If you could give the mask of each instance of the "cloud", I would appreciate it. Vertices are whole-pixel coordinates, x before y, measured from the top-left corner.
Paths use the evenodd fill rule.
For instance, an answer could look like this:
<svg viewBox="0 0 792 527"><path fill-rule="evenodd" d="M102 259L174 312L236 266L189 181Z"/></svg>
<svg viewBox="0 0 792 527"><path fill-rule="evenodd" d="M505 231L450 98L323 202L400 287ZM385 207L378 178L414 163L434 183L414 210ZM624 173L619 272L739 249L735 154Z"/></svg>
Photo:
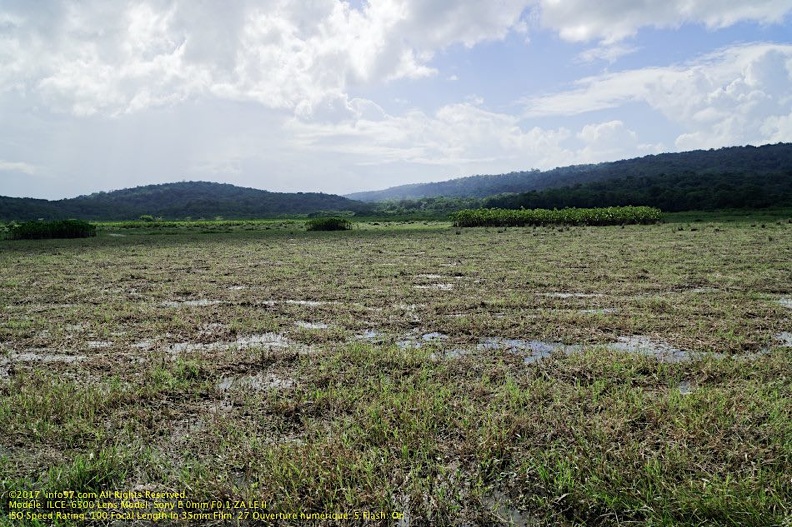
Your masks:
<svg viewBox="0 0 792 527"><path fill-rule="evenodd" d="M292 119L286 127L287 135L297 142L290 147L296 151L301 149L325 160L328 166L354 166L359 188L382 187L404 183L446 179L468 175L502 173L532 169L550 169L555 167L627 158L663 151L662 145L642 143L638 134L620 120L588 123L577 128L528 126L516 116L489 110L479 101L444 105L431 114L415 110L399 116L383 115L375 119L353 118L340 122L321 123Z"/></svg>
<svg viewBox="0 0 792 527"><path fill-rule="evenodd" d="M12 162L0 159L0 172L11 172L20 173L28 175L33 175L37 173L37 168L33 165L23 162Z"/></svg>
<svg viewBox="0 0 792 527"><path fill-rule="evenodd" d="M610 148L635 142L636 136L635 132L626 128L623 122L618 120L595 124L590 124L585 126L577 136L589 145L602 145Z"/></svg>
<svg viewBox="0 0 792 527"><path fill-rule="evenodd" d="M666 67L629 70L579 80L573 90L526 99L526 116L571 116L599 110L616 108L631 102L641 102L662 113L667 119L681 127L683 132L676 140L677 147L682 149L707 148L726 145L791 140L784 119L792 110L792 45L752 44L724 49L685 64Z"/></svg>
<svg viewBox="0 0 792 527"><path fill-rule="evenodd" d="M639 135L620 120L609 121L584 125L576 136L582 143L582 148L576 149L574 153L576 163L595 163L617 159L622 159L650 153L658 153L664 150L662 144L649 144L639 142Z"/></svg>
<svg viewBox="0 0 792 527"><path fill-rule="evenodd" d="M792 0L742 0L738 2L727 0L715 0L695 1L685 0L645 1L637 2L633 0L606 0L595 2L587 0L539 0L538 7L540 24L544 27L557 31L563 39L576 42L598 40L608 43L614 43L634 35L641 27L674 28L687 23L698 23L712 29L724 28L745 21L768 24L781 22L792 9Z"/></svg>
<svg viewBox="0 0 792 527"><path fill-rule="evenodd" d="M762 126L761 131L767 139L769 143L785 142L789 142L792 137L792 111L786 115L772 116L766 119Z"/></svg>
<svg viewBox="0 0 792 527"><path fill-rule="evenodd" d="M368 3L358 9L341 0L314 0L303 2L280 0L220 2L193 0L153 0L121 4L95 0L75 2L50 0L39 2L14 2L0 13L0 91L16 90L38 97L47 107L81 116L126 114L146 108L180 103L199 96L253 102L269 107L309 115L326 101L345 97L351 85L433 76L436 72L429 64L436 52L454 44L472 46L483 40L503 38L509 31L523 29L520 17L529 0L503 0L487 3L472 3L459 0L431 3L415 0L384 0Z"/></svg>
<svg viewBox="0 0 792 527"><path fill-rule="evenodd" d="M492 112L472 102L444 105L431 115L414 109L401 116L384 115L378 119L357 118L338 123L321 123L292 120L287 128L303 148L354 155L358 162L368 165L406 162L421 165L442 165L468 173L495 166L508 170L537 165L551 165L565 155L561 143L571 135L566 129L544 130L536 127L526 130L520 126L518 118L508 114Z"/></svg>
<svg viewBox="0 0 792 527"><path fill-rule="evenodd" d="M792 8L792 0L747 0L743 2L670 0L666 2L555 0L499 0L491 2L400 0L381 0L356 7L344 0L313 0L305 2L278 0L219 2L208 0L152 0L120 4L96 0L72 1L43 0L39 2L10 1L0 12L0 91L16 90L51 109L82 116L132 113L145 108L177 104L200 97L247 101L309 117L328 100L344 99L354 86L425 77L438 74L431 62L438 52L454 45L471 47L483 41L501 39L511 32L526 32L530 24L546 27L573 41L601 40L602 45L583 52L580 59L613 61L634 49L616 43L644 26L671 27L692 21L716 28L747 20L768 23L779 22Z"/></svg>
<svg viewBox="0 0 792 527"><path fill-rule="evenodd" d="M588 49L579 54L579 59L584 62L592 62L598 60L602 60L610 63L614 63L620 58L638 51L638 48L630 46L626 46L617 44L611 44Z"/></svg>

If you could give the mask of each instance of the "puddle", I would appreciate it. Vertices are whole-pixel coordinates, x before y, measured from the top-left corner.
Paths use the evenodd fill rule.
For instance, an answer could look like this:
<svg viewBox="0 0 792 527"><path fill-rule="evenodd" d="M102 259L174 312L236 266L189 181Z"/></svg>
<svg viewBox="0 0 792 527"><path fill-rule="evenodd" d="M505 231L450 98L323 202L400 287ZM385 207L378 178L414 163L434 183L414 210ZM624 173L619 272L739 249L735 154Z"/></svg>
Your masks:
<svg viewBox="0 0 792 527"><path fill-rule="evenodd" d="M183 307L206 306L216 305L222 303L222 301L217 300L199 299L197 300L175 301L166 301L159 304L165 307Z"/></svg>
<svg viewBox="0 0 792 527"><path fill-rule="evenodd" d="M172 353L184 353L216 350L225 349L229 349L231 345L228 343L197 343L184 342L180 343L176 343L169 346L168 351Z"/></svg>
<svg viewBox="0 0 792 527"><path fill-rule="evenodd" d="M417 343L415 340L403 339L401 340L396 341L395 345L401 349L404 349L412 347L416 348L420 347L420 343Z"/></svg>
<svg viewBox="0 0 792 527"><path fill-rule="evenodd" d="M774 338L778 341L780 341L780 346L787 347L792 347L792 332L782 332L775 335Z"/></svg>
<svg viewBox="0 0 792 527"><path fill-rule="evenodd" d="M240 285L238 286L231 286L227 288L230 290L235 290L235 291L247 289L247 286Z"/></svg>
<svg viewBox="0 0 792 527"><path fill-rule="evenodd" d="M609 344L608 347L614 350L638 353L656 357L659 361L668 363L680 362L703 358L708 355L720 357L723 355L699 352L693 352L676 348L664 342L658 341L646 336L638 335L631 336L618 337L618 342Z"/></svg>
<svg viewBox="0 0 792 527"><path fill-rule="evenodd" d="M283 348L295 345L295 343L280 334L270 332L264 334L254 335L239 338L231 345L235 345L240 348L264 346Z"/></svg>
<svg viewBox="0 0 792 527"><path fill-rule="evenodd" d="M87 344L88 348L93 349L110 348L113 344L113 342L107 341L88 341Z"/></svg>
<svg viewBox="0 0 792 527"><path fill-rule="evenodd" d="M308 329L326 329L329 327L327 324L319 322L315 323L304 321L295 321L295 325L301 328Z"/></svg>
<svg viewBox="0 0 792 527"><path fill-rule="evenodd" d="M618 313L618 309L614 308L598 308L594 309L586 309L578 311L582 314L613 314Z"/></svg>
<svg viewBox="0 0 792 527"><path fill-rule="evenodd" d="M396 523L396 527L410 527L412 523L412 516L410 512L410 496L407 494L403 494L394 500L396 507L396 511L400 512L401 516Z"/></svg>
<svg viewBox="0 0 792 527"><path fill-rule="evenodd" d="M132 344L131 346L134 348L141 349L150 349L154 347L154 341L146 339L147 340L142 340Z"/></svg>
<svg viewBox="0 0 792 527"><path fill-rule="evenodd" d="M692 293L701 294L714 293L719 292L719 289L710 287L703 287L699 288L695 288L688 291L688 292Z"/></svg>
<svg viewBox="0 0 792 527"><path fill-rule="evenodd" d="M792 309L792 298L782 298L778 300L778 301L781 306Z"/></svg>
<svg viewBox="0 0 792 527"><path fill-rule="evenodd" d="M547 293L537 293L537 295L541 296L566 299L567 298L592 298L604 296L602 294L594 293L587 293L575 292L571 293L565 292L549 292Z"/></svg>
<svg viewBox="0 0 792 527"><path fill-rule="evenodd" d="M277 348L284 349L290 347L302 347L283 336L275 333L266 333L259 335L254 335L246 337L240 337L236 341L230 342L196 343L186 342L173 344L168 347L168 351L172 353L179 353L203 351L210 351L225 350L233 348L242 349L257 347Z"/></svg>
<svg viewBox="0 0 792 527"><path fill-rule="evenodd" d="M323 301L298 300L297 300L285 300L284 303L296 305L300 305L305 306L314 307L331 304L337 304L337 302Z"/></svg>
<svg viewBox="0 0 792 527"><path fill-rule="evenodd" d="M371 329L367 329L361 333L355 335L355 338L361 340L373 340L379 338L381 335L381 333L375 330Z"/></svg>
<svg viewBox="0 0 792 527"><path fill-rule="evenodd" d="M48 353L44 350L40 350L36 351L31 351L20 353L10 353L7 358L12 361L52 363L56 362L69 363L75 363L86 359L87 357L83 355L72 355Z"/></svg>
<svg viewBox="0 0 792 527"><path fill-rule="evenodd" d="M581 346L570 346L559 343L555 343L536 340L512 339L508 339L500 337L489 337L481 339L476 349L483 350L502 350L517 354L528 353L524 360L526 364L534 363L541 359L549 357L555 350L560 350L568 354L575 351L580 351Z"/></svg>
<svg viewBox="0 0 792 527"><path fill-rule="evenodd" d="M416 275L416 278L431 279L441 279L445 277L443 275L435 274L418 274L420 275Z"/></svg>
<svg viewBox="0 0 792 527"><path fill-rule="evenodd" d="M436 284L418 285L413 286L414 288L419 289L444 290L443 291L453 290L454 284L442 283L434 283Z"/></svg>
<svg viewBox="0 0 792 527"><path fill-rule="evenodd" d="M221 391L227 391L232 388L249 389L259 391L263 391L269 389L287 389L295 386L295 381L289 378L283 378L271 373L267 374L261 373L253 376L233 377L228 377L224 378L217 384L217 388Z"/></svg>
<svg viewBox="0 0 792 527"><path fill-rule="evenodd" d="M273 306L280 303L293 305L297 305L311 307L316 307L326 305L340 304L340 302L332 301L323 301L301 300L283 300L268 299L260 302L265 305Z"/></svg>
<svg viewBox="0 0 792 527"><path fill-rule="evenodd" d="M396 304L393 308L399 309L410 312L413 312L420 308L426 307L426 304L406 304L402 303L400 304Z"/></svg>
<svg viewBox="0 0 792 527"><path fill-rule="evenodd" d="M503 524L513 526L536 526L541 525L538 520L512 506L510 501L506 495L501 492L495 491L490 495L481 497L482 504Z"/></svg>
<svg viewBox="0 0 792 527"><path fill-rule="evenodd" d="M416 332L406 334L401 340L396 341L396 345L401 349L410 348L420 348L425 343L432 343L444 340L449 336L439 332L432 332L423 334L419 336Z"/></svg>

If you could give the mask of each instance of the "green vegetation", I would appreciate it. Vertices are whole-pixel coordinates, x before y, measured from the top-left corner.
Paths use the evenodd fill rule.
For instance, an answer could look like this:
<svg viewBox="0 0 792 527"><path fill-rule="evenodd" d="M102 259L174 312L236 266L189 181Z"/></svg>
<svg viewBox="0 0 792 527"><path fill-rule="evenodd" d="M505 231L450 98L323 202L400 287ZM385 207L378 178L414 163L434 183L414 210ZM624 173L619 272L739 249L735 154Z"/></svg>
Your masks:
<svg viewBox="0 0 792 527"><path fill-rule="evenodd" d="M672 224L520 229L457 229L448 222L357 222L352 232L309 233L303 221L131 222L100 224L97 237L73 240L0 241L0 517L10 515L11 491L184 491L190 501L266 501L268 513L385 512L364 525L399 525L398 514L412 525L666 525L766 526L790 524L792 505L792 376L792 280L788 267L792 222L724 221L707 214ZM315 525L323 522L255 520L248 517L208 525ZM121 512L119 500L104 499L104 511ZM0 519L0 525L37 524ZM61 526L90 524L65 520Z"/></svg>
<svg viewBox="0 0 792 527"><path fill-rule="evenodd" d="M585 186L597 182L605 182L608 190L621 197L618 186L606 183L617 178L628 184L630 194L636 194L636 186L646 181L661 188L654 194L646 188L639 189L641 194L659 195L667 188L674 192L688 190L688 195L682 193L683 203L694 209L703 207L691 194L702 192L721 202L716 208L758 206L750 204L763 203L763 195L779 205L782 198L787 205L792 205L790 189L790 167L792 163L792 144L780 143L775 145L732 147L715 150L660 154L625 160L588 165L567 166L546 171L534 170L495 175L479 175L433 183L406 185L379 191L353 193L345 197L368 202L408 200L427 198L483 198L506 193L513 194L542 191L555 188ZM604 201L601 195L599 201L580 203L542 203L529 206L546 208L572 206L654 205L666 210L687 210L669 207L667 203L637 201L618 202ZM582 192L579 198L588 197L587 193Z"/></svg>
<svg viewBox="0 0 792 527"><path fill-rule="evenodd" d="M305 215L319 210L363 212L370 210L371 206L335 195L319 193L280 193L209 182L181 182L157 185L151 185L55 201L26 198L0 197L0 220L14 220L18 221L42 218L50 220L75 217L87 220L119 221L146 218L159 218L170 220L191 218L210 219L218 217L233 219L270 218L293 215Z"/></svg>
<svg viewBox="0 0 792 527"><path fill-rule="evenodd" d="M734 173L705 173L687 172L669 175L617 177L603 181L531 192L515 195L504 195L487 198L483 201L487 206L512 208L559 207L591 207L605 205L616 206L638 204L658 207L665 211L713 210L724 209L755 209L773 206L792 206L792 170L767 174L750 172Z"/></svg>
<svg viewBox="0 0 792 527"><path fill-rule="evenodd" d="M347 218L329 217L322 217L309 220L306 223L306 229L309 231L333 231L348 230L352 228L352 224Z"/></svg>
<svg viewBox="0 0 792 527"><path fill-rule="evenodd" d="M168 220L211 219L247 220L257 218L308 218L324 216L424 220L445 219L450 213L463 209L482 208L590 208L624 206L652 206L667 212L697 210L746 209L792 206L792 143L757 147L750 146L658 155L609 163L558 168L544 172L536 170L489 176L475 176L436 183L408 185L382 191L357 193L344 197L319 193L278 193L209 182L185 182L145 186L55 201L26 198L0 197L0 221L24 221L42 218L49 220L72 218L94 221Z"/></svg>
<svg viewBox="0 0 792 527"><path fill-rule="evenodd" d="M455 226L464 227L495 226L499 227L518 226L573 225L585 225L594 226L657 223L661 218L661 211L655 208L647 207L628 207L588 208L570 208L558 210L536 209L522 209L518 210L500 209L467 209L452 213L451 218Z"/></svg>
<svg viewBox="0 0 792 527"><path fill-rule="evenodd" d="M464 209L480 208L483 200L475 198L458 198L430 197L427 198L383 201L374 205L374 215L385 218L416 219L428 219L443 220L448 218L449 214Z"/></svg>
<svg viewBox="0 0 792 527"><path fill-rule="evenodd" d="M96 226L84 221L71 219L72 220L50 221L32 221L19 224L12 224L9 228L8 233L8 237L15 240L24 239L45 239L68 238L84 238L96 235Z"/></svg>

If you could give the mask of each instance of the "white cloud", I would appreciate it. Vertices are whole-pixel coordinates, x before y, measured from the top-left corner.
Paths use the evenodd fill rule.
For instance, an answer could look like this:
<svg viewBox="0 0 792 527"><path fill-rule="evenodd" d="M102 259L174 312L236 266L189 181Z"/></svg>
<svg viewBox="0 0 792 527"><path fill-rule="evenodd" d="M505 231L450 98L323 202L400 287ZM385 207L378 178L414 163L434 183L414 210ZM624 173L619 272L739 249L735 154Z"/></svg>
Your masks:
<svg viewBox="0 0 792 527"><path fill-rule="evenodd" d="M37 170L35 166L31 164L23 162L12 162L0 159L0 172L13 172L25 174L32 175L36 174Z"/></svg>
<svg viewBox="0 0 792 527"><path fill-rule="evenodd" d="M595 124L590 124L583 127L578 137L588 144L595 144L607 146L608 148L616 147L625 143L634 143L636 138L635 132L626 128L623 122L618 120Z"/></svg>
<svg viewBox="0 0 792 527"><path fill-rule="evenodd" d="M442 106L431 116L414 109L401 116L384 115L379 119L350 119L340 123L321 123L292 120L287 128L303 148L354 155L358 162L370 165L406 162L421 165L440 165L466 173L474 173L487 167L499 166L501 170L523 169L527 166L552 166L568 154L560 144L570 136L566 129L546 130L535 128L522 130L516 117L507 114L491 112L473 103L460 103Z"/></svg>
<svg viewBox="0 0 792 527"><path fill-rule="evenodd" d="M554 116L582 114L591 111L615 108L630 102L641 102L660 112L684 131L676 140L679 149L707 148L733 144L757 143L792 139L792 135L787 134L783 120L792 110L792 45L753 44L725 49L686 64L661 68L649 68L630 70L582 79L573 90L526 100L527 116Z"/></svg>
<svg viewBox="0 0 792 527"><path fill-rule="evenodd" d="M220 2L185 0L154 0L120 4L98 0L53 2L18 2L0 13L0 92L14 89L39 97L46 106L77 115L130 113L154 106L171 104L206 95L232 100L251 101L270 107L309 115L326 101L345 97L350 85L358 83L379 83L394 79L426 77L437 72L428 64L436 52L456 43L471 47L482 40L502 38L510 30L523 30L520 17L529 0L504 0L477 4L460 0L430 3L419 0L384 0L368 3L360 10L341 0L314 0L303 2L280 0Z"/></svg>
<svg viewBox="0 0 792 527"><path fill-rule="evenodd" d="M785 142L789 142L792 137L792 111L788 115L770 116L764 123L761 131L767 139L769 143Z"/></svg>
<svg viewBox="0 0 792 527"><path fill-rule="evenodd" d="M588 124L584 126L576 136L583 144L582 148L574 151L575 163L595 163L627 158L652 153L658 153L663 151L663 144L649 144L639 142L639 135L633 130L628 128L626 124L620 120L612 120L604 122Z"/></svg>
<svg viewBox="0 0 792 527"><path fill-rule="evenodd" d="M594 40L612 43L634 35L641 27L674 28L686 23L700 23L711 29L727 27L739 22L749 21L767 24L780 22L792 9L792 0L704 0L700 1L682 0L649 1L615 0L592 1L588 0L539 0L540 21L543 26L557 31L563 39L576 42Z"/></svg>
<svg viewBox="0 0 792 527"><path fill-rule="evenodd" d="M611 63L615 62L622 57L636 52L639 48L617 44L612 44L610 45L598 46L584 51L579 54L579 59L585 62L592 62L598 60L602 60Z"/></svg>

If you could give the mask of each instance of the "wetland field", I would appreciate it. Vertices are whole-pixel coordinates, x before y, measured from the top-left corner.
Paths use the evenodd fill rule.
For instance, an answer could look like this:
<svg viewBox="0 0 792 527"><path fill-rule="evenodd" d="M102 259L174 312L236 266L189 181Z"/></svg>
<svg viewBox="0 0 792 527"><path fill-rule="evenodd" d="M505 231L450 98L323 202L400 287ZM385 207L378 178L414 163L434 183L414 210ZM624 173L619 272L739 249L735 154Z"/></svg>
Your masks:
<svg viewBox="0 0 792 527"><path fill-rule="evenodd" d="M97 237L71 240L0 241L0 525L570 525L792 525L792 220L722 221L713 216L701 221L606 227L453 228L449 222L362 222L345 232L306 232L302 222L211 222L167 225L99 224Z"/></svg>

